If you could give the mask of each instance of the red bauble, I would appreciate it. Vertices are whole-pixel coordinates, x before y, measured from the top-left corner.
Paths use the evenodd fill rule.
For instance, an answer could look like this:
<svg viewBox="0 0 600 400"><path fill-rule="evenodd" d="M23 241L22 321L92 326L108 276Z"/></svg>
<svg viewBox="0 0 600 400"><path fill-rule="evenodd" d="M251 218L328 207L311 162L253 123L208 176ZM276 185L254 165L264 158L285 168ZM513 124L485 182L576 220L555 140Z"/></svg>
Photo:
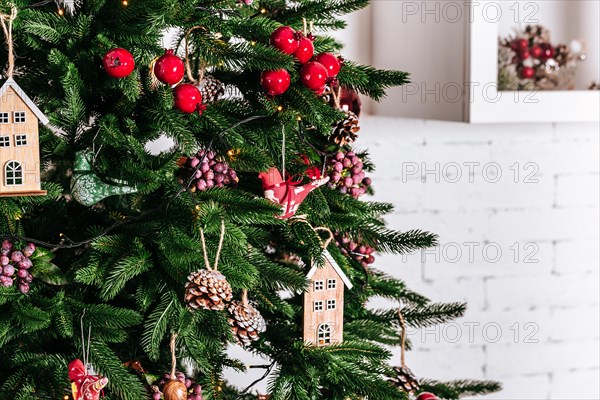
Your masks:
<svg viewBox="0 0 600 400"><path fill-rule="evenodd" d="M289 88L290 84L290 76L286 69L279 69L281 70L270 71L266 71L262 73L261 78L261 84L266 91L269 95L274 96L279 95L283 93Z"/></svg>
<svg viewBox="0 0 600 400"><path fill-rule="evenodd" d="M535 69L531 67L525 66L521 69L521 77L524 79L532 79L535 75Z"/></svg>
<svg viewBox="0 0 600 400"><path fill-rule="evenodd" d="M541 59L545 61L546 60L553 58L555 54L555 50L554 49L551 45L547 43L543 43L541 46L542 50L542 54Z"/></svg>
<svg viewBox="0 0 600 400"><path fill-rule="evenodd" d="M314 61L309 62L303 66L300 72L300 77L303 84L310 89L314 91L321 91L325 87L326 81L328 77L327 69L321 63Z"/></svg>
<svg viewBox="0 0 600 400"><path fill-rule="evenodd" d="M191 84L181 84L174 88L173 92L175 101L175 107L181 111L185 113L192 113L196 111L201 111L200 107L202 104L202 97L200 92L197 87Z"/></svg>
<svg viewBox="0 0 600 400"><path fill-rule="evenodd" d="M540 46L536 45L535 45L530 49L530 53L532 57L537 59L541 58L543 54L543 50Z"/></svg>
<svg viewBox="0 0 600 400"><path fill-rule="evenodd" d="M323 65L326 69L329 77L335 77L340 72L341 66L339 59L334 54L330 53L320 53L314 60Z"/></svg>
<svg viewBox="0 0 600 400"><path fill-rule="evenodd" d="M521 38L523 39L516 39L514 43L515 43L516 50L525 49L527 49L529 46L529 42L527 39Z"/></svg>
<svg viewBox="0 0 600 400"><path fill-rule="evenodd" d="M173 54L173 50L169 49L165 49L165 54L158 58L154 64L154 73L158 80L166 84L173 85L181 81L184 75L184 64L180 57Z"/></svg>
<svg viewBox="0 0 600 400"><path fill-rule="evenodd" d="M270 43L275 47L281 51L287 54L292 55L298 49L299 43L296 32L291 27L287 26L282 27L278 28L271 34Z"/></svg>
<svg viewBox="0 0 600 400"><path fill-rule="evenodd" d="M109 76L116 78L123 78L129 75L134 70L135 64L132 54L127 50L123 48L115 48L106 53L103 59L103 66Z"/></svg>
<svg viewBox="0 0 600 400"><path fill-rule="evenodd" d="M304 64L308 62L312 58L314 54L314 46L312 40L308 38L304 37L299 41L299 45L298 49L294 52L294 56L296 57L300 64Z"/></svg>
<svg viewBox="0 0 600 400"><path fill-rule="evenodd" d="M439 400L439 399L435 394L428 392L422 392L417 396L417 400Z"/></svg>
<svg viewBox="0 0 600 400"><path fill-rule="evenodd" d="M530 53L528 49L526 47L525 49L521 49L518 51L519 57L522 60L524 60L530 57Z"/></svg>

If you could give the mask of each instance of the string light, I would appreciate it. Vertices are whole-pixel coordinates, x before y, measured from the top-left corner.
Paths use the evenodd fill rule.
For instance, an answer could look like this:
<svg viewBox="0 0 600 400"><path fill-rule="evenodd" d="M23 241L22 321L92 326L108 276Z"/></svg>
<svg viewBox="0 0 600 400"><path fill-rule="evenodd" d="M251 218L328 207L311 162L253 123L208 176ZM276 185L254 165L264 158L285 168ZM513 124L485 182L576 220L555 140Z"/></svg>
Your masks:
<svg viewBox="0 0 600 400"><path fill-rule="evenodd" d="M277 111L280 112L282 112L284 108L282 105L278 105L277 107Z"/></svg>
<svg viewBox="0 0 600 400"><path fill-rule="evenodd" d="M297 115L297 119L296 117L297 121L302 121L302 117L299 115L298 117Z"/></svg>
<svg viewBox="0 0 600 400"><path fill-rule="evenodd" d="M69 400L69 396L67 395L66 394L63 398L63 400Z"/></svg>
<svg viewBox="0 0 600 400"><path fill-rule="evenodd" d="M62 8L58 8L57 12L59 16L64 16L64 9Z"/></svg>
<svg viewBox="0 0 600 400"><path fill-rule="evenodd" d="M122 0L122 4L123 6L127 6L129 5L128 0Z"/></svg>
<svg viewBox="0 0 600 400"><path fill-rule="evenodd" d="M251 47L252 46L255 46L257 42L253 40L253 41L250 42Z"/></svg>
<svg viewBox="0 0 600 400"><path fill-rule="evenodd" d="M261 8L260 11L261 14L266 14L267 12L268 11L264 8Z"/></svg>

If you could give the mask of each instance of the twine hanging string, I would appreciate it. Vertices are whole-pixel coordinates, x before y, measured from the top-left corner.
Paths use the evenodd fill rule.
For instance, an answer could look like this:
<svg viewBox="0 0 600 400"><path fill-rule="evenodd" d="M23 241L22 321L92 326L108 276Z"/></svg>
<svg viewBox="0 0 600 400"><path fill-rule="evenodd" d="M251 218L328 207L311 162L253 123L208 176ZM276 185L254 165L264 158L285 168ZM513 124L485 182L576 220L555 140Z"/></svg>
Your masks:
<svg viewBox="0 0 600 400"><path fill-rule="evenodd" d="M91 323L88 327L87 349L86 344L84 333L84 317L86 312L85 308L80 319L81 333L82 348L83 356L83 363L87 374L88 367L90 350L91 334Z"/></svg>
<svg viewBox="0 0 600 400"><path fill-rule="evenodd" d="M221 251L223 246L225 229L225 225L224 220L221 220L221 224L220 237L216 255L215 258L213 267L211 267L210 262L208 256L206 242L204 234L204 231L201 227L200 231L201 241L206 269L209 271L218 271L218 265Z"/></svg>
<svg viewBox="0 0 600 400"><path fill-rule="evenodd" d="M405 359L406 334L406 324L400 308L399 307L397 313L399 318L401 329L400 347L401 349L400 357L401 365L402 368L406 368Z"/></svg>
<svg viewBox="0 0 600 400"><path fill-rule="evenodd" d="M201 29L206 30L205 26L194 26L187 31L185 35L185 62L186 72L188 79L192 84L196 85L200 83L203 79L206 66L205 62L201 62L199 70L197 72L198 76L197 80L193 75L189 57L189 35L195 30Z"/></svg>
<svg viewBox="0 0 600 400"><path fill-rule="evenodd" d="M17 8L12 4L10 4L11 10L10 14L0 13L0 22L3 29L8 50L8 67L6 72L7 78L12 78L14 70L14 49L12 35L12 25L17 16L18 12Z"/></svg>
<svg viewBox="0 0 600 400"><path fill-rule="evenodd" d="M336 88L334 85L332 85L331 92L332 97L334 101L335 108L339 110L341 110L342 109L341 104L341 86L338 85Z"/></svg>
<svg viewBox="0 0 600 400"><path fill-rule="evenodd" d="M171 335L170 343L171 361L172 359L171 372L171 379L177 379L175 378L176 370L176 354L175 347L177 335L174 331Z"/></svg>
<svg viewBox="0 0 600 400"><path fill-rule="evenodd" d="M242 303L244 306L248 306L249 304L248 295L248 291L247 289L243 289L242 292Z"/></svg>
<svg viewBox="0 0 600 400"><path fill-rule="evenodd" d="M323 226L319 227L314 227L309 223L306 215L296 215L291 218L292 223L304 223L308 225L316 234L319 238L320 243L322 248L326 250L331 242L333 241L334 235L332 231L328 228ZM324 241L319 234L319 232L325 232L328 234L328 238Z"/></svg>
<svg viewBox="0 0 600 400"><path fill-rule="evenodd" d="M285 126L286 125L282 124L282 172L282 176L285 181L285 177L286 173L286 139Z"/></svg>

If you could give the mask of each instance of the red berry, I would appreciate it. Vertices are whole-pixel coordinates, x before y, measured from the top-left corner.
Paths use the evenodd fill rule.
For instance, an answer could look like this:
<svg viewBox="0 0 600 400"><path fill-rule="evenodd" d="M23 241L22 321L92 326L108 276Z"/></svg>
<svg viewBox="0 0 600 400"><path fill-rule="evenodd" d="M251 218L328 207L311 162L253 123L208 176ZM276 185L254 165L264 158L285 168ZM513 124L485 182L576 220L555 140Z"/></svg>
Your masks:
<svg viewBox="0 0 600 400"><path fill-rule="evenodd" d="M103 59L103 66L109 76L116 78L123 78L129 75L134 70L135 64L133 56L128 50L121 48L116 48L106 53Z"/></svg>
<svg viewBox="0 0 600 400"><path fill-rule="evenodd" d="M537 59L541 58L543 54L543 51L541 47L537 45L534 45L530 50L531 56Z"/></svg>
<svg viewBox="0 0 600 400"><path fill-rule="evenodd" d="M546 60L553 58L555 54L555 49L548 44L543 48L543 53L541 59Z"/></svg>
<svg viewBox="0 0 600 400"><path fill-rule="evenodd" d="M518 52L520 60L524 60L530 57L530 53L528 49L522 49Z"/></svg>
<svg viewBox="0 0 600 400"><path fill-rule="evenodd" d="M516 49L518 50L523 49L527 49L529 46L529 42L527 39L521 38L523 39L518 39L514 42L516 42Z"/></svg>
<svg viewBox="0 0 600 400"><path fill-rule="evenodd" d="M299 48L294 52L294 56L296 57L300 64L304 64L308 62L312 58L314 54L314 46L312 40L306 38L302 38L299 42Z"/></svg>
<svg viewBox="0 0 600 400"><path fill-rule="evenodd" d="M429 392L422 392L417 396L417 400L439 400L439 398L435 395Z"/></svg>
<svg viewBox="0 0 600 400"><path fill-rule="evenodd" d="M158 80L166 84L173 85L181 81L184 75L184 64L180 57L173 54L173 50L169 49L165 49L165 54L158 58L154 65L154 73Z"/></svg>
<svg viewBox="0 0 600 400"><path fill-rule="evenodd" d="M311 90L318 91L322 90L325 85L328 76L327 69L323 65L318 62L312 61L304 65L301 70L300 75L302 83Z"/></svg>
<svg viewBox="0 0 600 400"><path fill-rule="evenodd" d="M266 71L262 73L261 78L261 84L266 91L269 95L274 96L279 95L283 93L289 88L290 84L290 76L286 69L281 69L274 71Z"/></svg>
<svg viewBox="0 0 600 400"><path fill-rule="evenodd" d="M272 45L281 51L287 54L292 55L298 49L299 43L296 33L291 27L287 26L282 27L278 28L271 34L270 41L271 45Z"/></svg>
<svg viewBox="0 0 600 400"><path fill-rule="evenodd" d="M180 84L173 90L175 101L175 107L181 111L185 113L192 113L199 110L199 108L202 103L202 97L200 92L197 87L191 84Z"/></svg>
<svg viewBox="0 0 600 400"><path fill-rule="evenodd" d="M339 59L334 54L330 53L322 53L316 56L315 61L322 64L326 68L329 77L335 77L340 72L341 66Z"/></svg>
<svg viewBox="0 0 600 400"><path fill-rule="evenodd" d="M535 76L535 72L534 68L525 66L521 70L521 77L524 79L531 79Z"/></svg>

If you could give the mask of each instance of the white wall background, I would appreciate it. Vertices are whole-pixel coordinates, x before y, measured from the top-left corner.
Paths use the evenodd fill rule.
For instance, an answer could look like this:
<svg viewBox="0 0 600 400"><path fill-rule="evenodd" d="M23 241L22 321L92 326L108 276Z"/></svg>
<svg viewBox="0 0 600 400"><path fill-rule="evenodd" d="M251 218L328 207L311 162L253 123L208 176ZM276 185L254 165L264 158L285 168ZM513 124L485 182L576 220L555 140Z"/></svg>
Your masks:
<svg viewBox="0 0 600 400"><path fill-rule="evenodd" d="M365 104L365 109L380 116L363 118L358 147L370 149L377 171L372 175L376 191L375 200L393 203L397 210L386 219L391 228L402 230L421 228L440 234L440 247L431 251L405 256L379 256L374 266L406 281L408 286L437 302L468 301L469 308L464 319L434 329L409 332L414 349L407 356L407 363L418 376L446 380L466 378L500 380L505 390L487 397L491 399L600 399L599 254L600 127L597 123L469 125L461 123L432 121L423 118L460 120L462 104L438 101L435 94L406 96L402 89L394 89L382 104ZM347 45L345 57L384 68L402 69L412 72L412 80L419 88L434 89L437 83L463 82L464 25L450 22L423 11L441 9L450 1L374 1L370 8L348 17L349 29L339 36ZM263 370L252 370L249 375L231 375L242 387L260 376ZM591 59L598 65L598 35L590 38ZM263 364L234 347L231 352L253 364ZM592 80L597 70L582 72ZM416 4L417 15L405 15ZM568 26L582 26L580 19Z"/></svg>
<svg viewBox="0 0 600 400"><path fill-rule="evenodd" d="M487 397L493 399L599 399L599 235L599 126L595 124L553 124L474 126L466 124L376 117L364 120L359 144L370 149L377 171L373 175L376 191L375 199L393 203L397 211L386 219L391 228L403 230L419 228L440 234L440 246L435 250L407 256L380 256L374 265L392 275L405 280L410 287L438 302L467 301L469 306L465 317L453 323L433 329L410 332L414 348L407 356L407 363L418 376L448 380L463 378L495 379L503 382L504 391Z"/></svg>

